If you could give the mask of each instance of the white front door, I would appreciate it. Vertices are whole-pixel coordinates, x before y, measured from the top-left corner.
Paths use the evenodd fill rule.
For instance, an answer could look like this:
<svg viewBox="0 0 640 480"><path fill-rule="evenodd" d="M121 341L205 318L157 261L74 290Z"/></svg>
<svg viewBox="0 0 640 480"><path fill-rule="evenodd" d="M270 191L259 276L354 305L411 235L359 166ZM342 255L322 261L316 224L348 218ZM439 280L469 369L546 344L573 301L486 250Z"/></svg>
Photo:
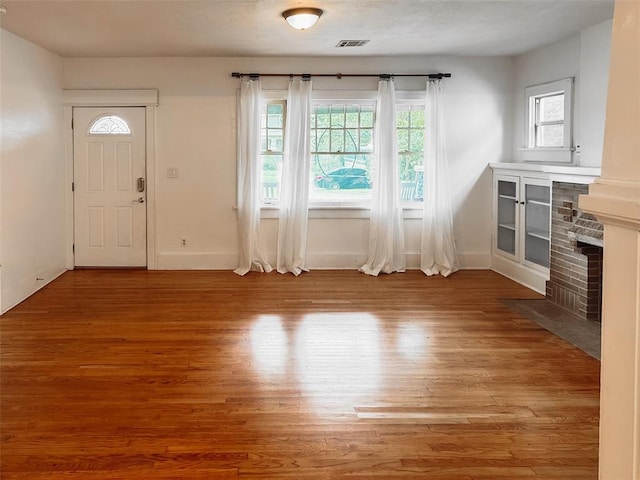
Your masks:
<svg viewBox="0 0 640 480"><path fill-rule="evenodd" d="M145 109L140 107L116 108L80 108L73 108L74 158L74 238L75 266L95 267L137 267L146 266L146 150Z"/></svg>

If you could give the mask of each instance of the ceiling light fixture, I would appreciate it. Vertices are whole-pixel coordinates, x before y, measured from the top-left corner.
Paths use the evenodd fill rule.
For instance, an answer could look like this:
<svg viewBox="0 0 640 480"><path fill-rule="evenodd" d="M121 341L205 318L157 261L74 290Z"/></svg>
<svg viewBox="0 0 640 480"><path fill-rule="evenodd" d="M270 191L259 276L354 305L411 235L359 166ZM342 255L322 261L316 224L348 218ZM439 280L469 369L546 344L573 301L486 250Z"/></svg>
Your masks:
<svg viewBox="0 0 640 480"><path fill-rule="evenodd" d="M5 14L7 12L7 8L5 6L1 5L0 6L0 14Z"/></svg>
<svg viewBox="0 0 640 480"><path fill-rule="evenodd" d="M294 28L300 30L306 30L314 25L323 13L323 10L316 8L306 8L296 8L287 10L282 13L283 18Z"/></svg>

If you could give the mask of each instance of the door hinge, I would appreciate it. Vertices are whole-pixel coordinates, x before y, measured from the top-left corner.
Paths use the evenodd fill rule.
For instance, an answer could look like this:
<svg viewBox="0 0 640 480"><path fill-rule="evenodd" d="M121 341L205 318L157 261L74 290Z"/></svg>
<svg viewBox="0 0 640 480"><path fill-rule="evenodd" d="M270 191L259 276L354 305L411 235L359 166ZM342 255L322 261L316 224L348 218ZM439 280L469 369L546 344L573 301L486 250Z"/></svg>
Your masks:
<svg viewBox="0 0 640 480"><path fill-rule="evenodd" d="M72 117L71 122L71 128L73 131L74 127L74 120Z"/></svg>
<svg viewBox="0 0 640 480"><path fill-rule="evenodd" d="M75 190L75 184L73 181L71 184L71 189L73 193Z"/></svg>
<svg viewBox="0 0 640 480"><path fill-rule="evenodd" d="M72 247L72 252L75 253L75 244L73 244Z"/></svg>

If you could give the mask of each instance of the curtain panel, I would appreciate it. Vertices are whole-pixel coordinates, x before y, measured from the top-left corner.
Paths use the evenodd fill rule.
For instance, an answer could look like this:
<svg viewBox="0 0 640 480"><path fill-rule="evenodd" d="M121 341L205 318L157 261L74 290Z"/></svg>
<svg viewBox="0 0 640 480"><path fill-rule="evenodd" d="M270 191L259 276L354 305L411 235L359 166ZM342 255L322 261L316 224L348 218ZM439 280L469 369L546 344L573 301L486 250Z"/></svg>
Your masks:
<svg viewBox="0 0 640 480"><path fill-rule="evenodd" d="M444 126L442 80L427 81L425 104L424 188L422 236L421 241L421 270L427 275L440 274L445 277L460 269L455 245L451 199L451 192Z"/></svg>
<svg viewBox="0 0 640 480"><path fill-rule="evenodd" d="M398 178L398 157L397 146L395 89L393 79L379 81L374 132L374 151L373 184L369 236L369 247L367 263L359 270L370 275L376 276L380 273L404 272L406 267L404 247L404 228Z"/></svg>
<svg viewBox="0 0 640 480"><path fill-rule="evenodd" d="M296 276L307 270L305 263L307 240L308 208L309 200L309 185L311 150L310 140L311 124L311 106L312 82L307 80L290 80L288 92L284 150L282 171L277 252L277 272L282 273L292 272Z"/></svg>
<svg viewBox="0 0 640 480"><path fill-rule="evenodd" d="M238 176L238 204L239 264L234 273L244 275L252 270L262 272L270 272L272 268L261 251L260 244L260 171L261 133L262 93L260 80L243 79L241 83L238 111L238 133L237 154Z"/></svg>

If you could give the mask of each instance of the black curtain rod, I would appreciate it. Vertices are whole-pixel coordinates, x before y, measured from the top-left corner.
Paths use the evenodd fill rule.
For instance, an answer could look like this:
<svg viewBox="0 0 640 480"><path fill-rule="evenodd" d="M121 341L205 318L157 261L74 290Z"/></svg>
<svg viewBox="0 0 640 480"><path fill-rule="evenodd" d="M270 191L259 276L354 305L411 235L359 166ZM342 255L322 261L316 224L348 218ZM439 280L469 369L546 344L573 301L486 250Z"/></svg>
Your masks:
<svg viewBox="0 0 640 480"><path fill-rule="evenodd" d="M346 77L377 77L387 79L398 77L426 77L432 80L452 77L451 73L419 74L344 74L340 73L332 74L307 74L309 73L297 74L269 73L245 73L233 72L231 77L236 78L248 77L252 79L256 79L260 77L300 77L304 80L308 80L312 77L334 77L338 79Z"/></svg>

